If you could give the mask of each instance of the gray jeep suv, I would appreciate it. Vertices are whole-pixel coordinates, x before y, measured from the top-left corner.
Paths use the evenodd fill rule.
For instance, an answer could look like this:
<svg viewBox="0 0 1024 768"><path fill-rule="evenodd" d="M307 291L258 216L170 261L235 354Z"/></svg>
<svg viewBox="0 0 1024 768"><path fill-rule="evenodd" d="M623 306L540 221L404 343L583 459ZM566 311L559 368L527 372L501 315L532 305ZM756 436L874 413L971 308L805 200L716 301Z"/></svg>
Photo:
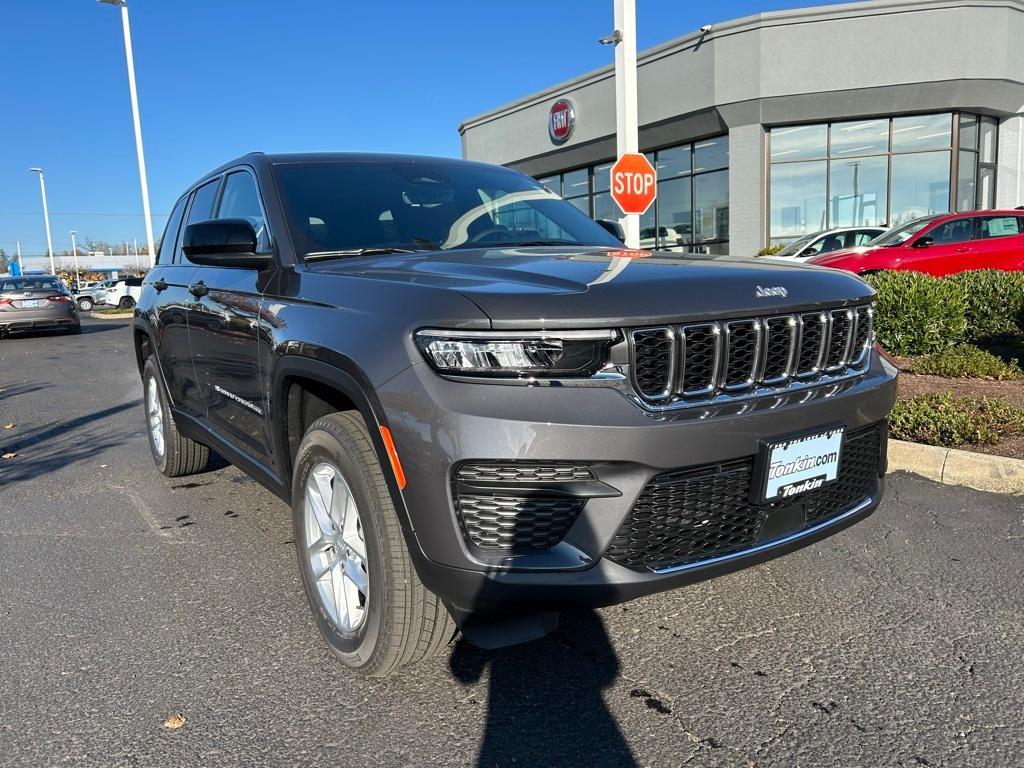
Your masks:
<svg viewBox="0 0 1024 768"><path fill-rule="evenodd" d="M613 604L746 567L821 539L869 515L879 503L885 466L886 420L894 399L895 370L873 346L873 290L846 272L750 259L627 250L611 233L522 173L479 163L405 156L251 154L203 176L176 204L135 313L134 332L153 458L164 475L202 472L212 448L291 504L299 568L318 627L343 663L369 674L382 674L444 648L457 626L473 642L492 647L538 637L553 628L562 609Z"/></svg>

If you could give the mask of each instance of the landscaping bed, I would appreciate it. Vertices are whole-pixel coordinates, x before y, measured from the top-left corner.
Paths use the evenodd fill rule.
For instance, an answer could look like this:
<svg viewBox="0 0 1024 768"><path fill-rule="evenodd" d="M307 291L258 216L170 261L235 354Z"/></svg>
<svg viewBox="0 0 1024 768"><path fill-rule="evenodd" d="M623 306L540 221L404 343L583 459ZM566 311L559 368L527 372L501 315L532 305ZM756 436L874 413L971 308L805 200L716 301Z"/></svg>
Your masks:
<svg viewBox="0 0 1024 768"><path fill-rule="evenodd" d="M878 292L877 323L878 340L901 370L898 399L891 421L892 438L1024 459L1024 274L993 271L972 271L940 279L909 272L888 272L869 278Z"/></svg>

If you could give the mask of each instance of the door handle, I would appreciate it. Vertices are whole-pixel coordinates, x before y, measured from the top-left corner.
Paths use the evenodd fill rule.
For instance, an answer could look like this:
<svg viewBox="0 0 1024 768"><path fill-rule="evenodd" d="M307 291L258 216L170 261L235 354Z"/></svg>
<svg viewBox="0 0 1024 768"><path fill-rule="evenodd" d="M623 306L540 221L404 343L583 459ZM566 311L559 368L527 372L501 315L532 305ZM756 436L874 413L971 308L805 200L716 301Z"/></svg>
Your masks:
<svg viewBox="0 0 1024 768"><path fill-rule="evenodd" d="M198 282L189 286L189 292L197 297L202 297L208 294L209 289L203 281Z"/></svg>
<svg viewBox="0 0 1024 768"><path fill-rule="evenodd" d="M152 283L153 288L158 292L162 292L162 291L167 289L168 285L162 277Z"/></svg>

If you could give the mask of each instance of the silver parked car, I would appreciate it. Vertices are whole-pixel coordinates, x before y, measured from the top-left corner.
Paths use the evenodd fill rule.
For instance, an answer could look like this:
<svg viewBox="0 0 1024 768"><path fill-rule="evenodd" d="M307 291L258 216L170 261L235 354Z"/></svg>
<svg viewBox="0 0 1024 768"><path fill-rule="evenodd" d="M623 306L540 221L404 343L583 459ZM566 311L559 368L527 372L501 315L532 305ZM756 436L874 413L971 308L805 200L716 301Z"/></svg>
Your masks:
<svg viewBox="0 0 1024 768"><path fill-rule="evenodd" d="M60 277L53 275L31 275L0 278L0 336L5 336L9 333L19 331L62 329L79 334L81 328L77 307L68 289Z"/></svg>
<svg viewBox="0 0 1024 768"><path fill-rule="evenodd" d="M802 261L813 256L833 251L864 246L887 230L883 227L852 227L848 228L837 228L808 234L790 243L780 251L770 256L770 258L777 259Z"/></svg>

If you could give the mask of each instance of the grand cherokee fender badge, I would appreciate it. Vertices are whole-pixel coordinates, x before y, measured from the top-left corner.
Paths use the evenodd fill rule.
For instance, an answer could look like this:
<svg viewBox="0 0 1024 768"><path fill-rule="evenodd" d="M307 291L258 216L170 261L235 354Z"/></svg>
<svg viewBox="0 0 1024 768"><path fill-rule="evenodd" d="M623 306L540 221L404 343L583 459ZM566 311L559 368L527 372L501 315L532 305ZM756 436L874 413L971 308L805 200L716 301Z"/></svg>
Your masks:
<svg viewBox="0 0 1024 768"><path fill-rule="evenodd" d="M788 296L788 292L786 288L781 286L761 287L763 286L757 285L755 292L755 297L759 298L772 297L784 297Z"/></svg>
<svg viewBox="0 0 1024 768"><path fill-rule="evenodd" d="M220 394L236 402L262 416L264 413L262 409L254 404L227 390L216 384L213 389Z"/></svg>

